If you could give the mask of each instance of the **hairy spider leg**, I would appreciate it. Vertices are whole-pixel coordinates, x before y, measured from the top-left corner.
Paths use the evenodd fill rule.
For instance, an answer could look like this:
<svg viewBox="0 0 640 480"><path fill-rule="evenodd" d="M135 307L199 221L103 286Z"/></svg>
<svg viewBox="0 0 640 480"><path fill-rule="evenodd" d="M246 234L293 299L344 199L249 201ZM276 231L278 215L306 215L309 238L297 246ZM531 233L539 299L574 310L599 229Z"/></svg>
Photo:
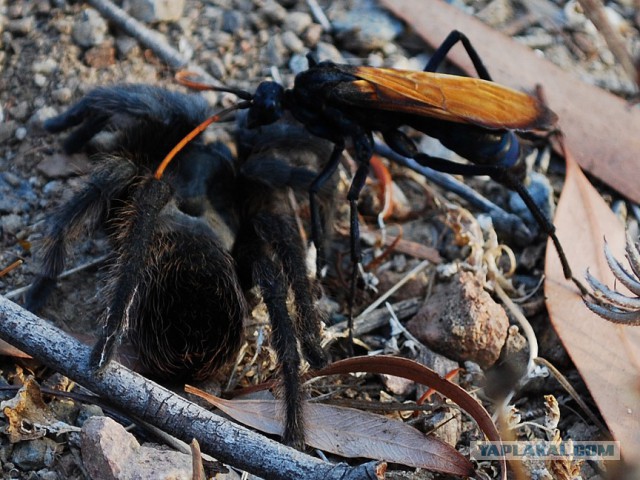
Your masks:
<svg viewBox="0 0 640 480"><path fill-rule="evenodd" d="M139 283L144 276L145 268L153 239L156 224L161 210L167 204L173 193L170 185L155 178L146 177L142 179L132 198L128 208L133 215L125 231L121 236L121 242L125 247L119 249L116 270L117 282L113 290L111 302L107 310L102 334L92 350L90 360L91 365L99 370L104 368L113 356L114 351L129 326L130 318L137 315L140 297L140 288Z"/></svg>
<svg viewBox="0 0 640 480"><path fill-rule="evenodd" d="M283 434L283 442L300 449L304 447L304 430L300 378L300 359L297 348L296 328L288 312L286 303L288 290L282 270L271 257L268 249L254 228L240 229L238 236L237 259L240 278L247 286L258 285L267 309L272 327L272 342L281 366L285 412L285 426ZM256 217L254 225L258 226L260 220Z"/></svg>
<svg viewBox="0 0 640 480"><path fill-rule="evenodd" d="M314 369L322 368L326 363L326 356L320 345L320 317L315 307L305 264L304 244L284 195L287 186L296 190L307 189L316 173L304 168L292 166L276 158L272 158L267 151L251 154L241 169L241 196L245 203L243 225L238 233L235 250L240 279L246 286L257 285L260 289L271 320L273 342L281 367L285 415L284 442L300 449L304 446L304 428L301 386L299 377L300 359L298 351L298 339L305 358ZM289 287L293 293L295 313L293 320L289 314L286 303ZM275 173L275 177L260 175L266 168Z"/></svg>
<svg viewBox="0 0 640 480"><path fill-rule="evenodd" d="M36 312L40 310L54 287L57 279L64 269L68 252L69 243L76 238L83 231L86 220L90 220L89 229L94 229L96 224L102 220L106 215L111 199L117 196L126 188L126 184L135 169L132 164L116 165L115 161L111 160L107 162L92 175L90 180L84 188L76 193L72 197L53 217L49 228L44 238L42 249L42 265L40 273L26 294L25 303L27 308L31 311Z"/></svg>

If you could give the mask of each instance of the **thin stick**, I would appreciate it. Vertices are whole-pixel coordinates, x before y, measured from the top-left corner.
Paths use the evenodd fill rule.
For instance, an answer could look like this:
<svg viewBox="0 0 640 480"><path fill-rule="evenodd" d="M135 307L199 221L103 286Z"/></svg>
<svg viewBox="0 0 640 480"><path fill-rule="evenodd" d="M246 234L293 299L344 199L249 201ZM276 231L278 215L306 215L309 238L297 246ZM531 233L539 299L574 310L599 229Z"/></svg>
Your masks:
<svg viewBox="0 0 640 480"><path fill-rule="evenodd" d="M365 317L370 313L381 305L400 288L419 273L428 267L432 262L425 260L421 262L409 272L391 288L372 303L362 312L356 317L356 321Z"/></svg>
<svg viewBox="0 0 640 480"><path fill-rule="evenodd" d="M140 22L128 14L109 0L88 0L87 2L105 17L126 33L137 40L142 45L151 50L164 62L173 68L181 68L187 65L189 60L168 44L164 37L156 31L150 29Z"/></svg>
<svg viewBox="0 0 640 480"><path fill-rule="evenodd" d="M72 275L83 270L90 268L103 262L108 259L109 255L105 255L85 263L71 269L65 271L58 276L58 279L62 279ZM31 288L31 284L11 291L2 295L8 299L12 299L17 297Z"/></svg>
<svg viewBox="0 0 640 480"><path fill-rule="evenodd" d="M7 274L25 262L21 259L18 259L13 262L8 266L1 270L0 271L0 277L1 277Z"/></svg>
<svg viewBox="0 0 640 480"><path fill-rule="evenodd" d="M577 0L582 7L585 14L593 23L606 42L610 50L624 70L628 77L635 82L637 78L637 72L632 58L625 45L624 40L618 31L614 29L609 20L604 5L601 0Z"/></svg>
<svg viewBox="0 0 640 480"><path fill-rule="evenodd" d="M608 428L604 425L592 411L565 377L556 367L547 360L541 357L537 357L533 360L537 364L546 367L563 387L582 409L583 411L596 426L605 434L610 435Z"/></svg>

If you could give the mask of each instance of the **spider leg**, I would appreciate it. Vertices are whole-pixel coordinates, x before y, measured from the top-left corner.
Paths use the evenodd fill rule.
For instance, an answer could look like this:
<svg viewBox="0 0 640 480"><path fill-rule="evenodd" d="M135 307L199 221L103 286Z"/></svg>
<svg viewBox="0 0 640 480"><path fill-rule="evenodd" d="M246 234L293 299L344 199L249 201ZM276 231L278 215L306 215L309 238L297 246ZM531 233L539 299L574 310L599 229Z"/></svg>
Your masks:
<svg viewBox="0 0 640 480"><path fill-rule="evenodd" d="M35 312L41 309L52 290L59 275L64 270L69 242L78 236L83 229L85 220L90 220L89 231L94 230L97 223L105 216L110 204L110 200L126 187L126 183L132 174L134 168L132 164L118 164L116 169L116 161L107 160L92 176L88 184L59 209L53 217L42 247L42 265L40 273L26 294L25 303L28 309Z"/></svg>
<svg viewBox="0 0 640 480"><path fill-rule="evenodd" d="M291 288L295 299L296 321L294 325L305 358L313 368L318 369L323 367L327 363L326 355L319 342L320 336L320 320L317 309L315 308L305 264L304 246L298 230L291 217L263 214L253 223L261 238L271 246L279 258L288 284Z"/></svg>
<svg viewBox="0 0 640 480"><path fill-rule="evenodd" d="M90 361L93 367L99 369L104 368L113 355L115 349L127 329L130 317L137 314L139 295L139 284L144 277L145 267L158 216L162 208L166 205L172 194L170 186L164 182L151 177L145 177L137 186L129 204L123 210L123 231L118 238L119 247L113 273L116 280L108 293L109 305L105 313L103 332L92 351Z"/></svg>
<svg viewBox="0 0 640 480"><path fill-rule="evenodd" d="M209 108L206 102L201 96L183 94L145 85L133 84L113 87L100 87L93 90L77 103L62 114L45 121L44 126L50 133L57 133L79 125L64 142L64 148L67 153L77 153L98 133L109 127L113 130L122 130L126 128L125 118L134 119L138 122L152 122L161 128L165 128L175 122L185 126L196 125L209 116Z"/></svg>
<svg viewBox="0 0 640 480"><path fill-rule="evenodd" d="M284 399L285 421L283 436L283 442L298 449L304 448L304 426L300 376L300 359L297 346L296 329L288 313L286 304L287 290L283 271L273 262L265 248L256 248L256 245L246 245L246 250L242 256L242 261L250 265L253 284L258 286L262 294L264 302L267 308L272 326L272 344L276 352L280 365Z"/></svg>

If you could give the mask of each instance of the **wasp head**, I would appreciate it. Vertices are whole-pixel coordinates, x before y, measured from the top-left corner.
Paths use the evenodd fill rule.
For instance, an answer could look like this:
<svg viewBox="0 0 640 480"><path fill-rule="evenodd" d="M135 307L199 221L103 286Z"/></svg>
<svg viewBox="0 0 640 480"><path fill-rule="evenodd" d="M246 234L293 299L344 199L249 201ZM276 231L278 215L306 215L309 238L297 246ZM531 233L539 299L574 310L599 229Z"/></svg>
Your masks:
<svg viewBox="0 0 640 480"><path fill-rule="evenodd" d="M283 115L284 111L283 101L284 97L284 88L276 82L267 81L261 83L253 96L252 102L249 108L247 123L249 128L254 128L258 126L271 124L278 120Z"/></svg>

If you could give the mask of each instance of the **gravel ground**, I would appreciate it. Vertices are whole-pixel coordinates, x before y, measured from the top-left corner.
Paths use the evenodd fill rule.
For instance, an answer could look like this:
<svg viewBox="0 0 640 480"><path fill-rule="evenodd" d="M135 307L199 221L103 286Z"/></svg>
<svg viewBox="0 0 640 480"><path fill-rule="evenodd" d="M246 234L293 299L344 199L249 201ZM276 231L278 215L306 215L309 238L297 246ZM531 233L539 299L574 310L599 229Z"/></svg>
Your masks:
<svg viewBox="0 0 640 480"><path fill-rule="evenodd" d="M65 2L60 0L0 1L0 270L21 258L25 263L0 278L0 293L6 295L30 284L38 270L38 244L50 213L78 186L91 163L81 155L69 158L61 153L60 138L43 132L41 121L65 110L94 87L127 82L146 83L179 90L173 79L174 70L165 65L151 52L110 25L100 14L82 2ZM335 30L328 34L303 0L216 0L200 2L186 0L182 15L171 21L146 20L151 27L164 35L175 49L223 83L251 91L264 78L275 75L287 86L295 73L306 68L305 52L313 49L319 58L358 64L421 70L428 50L406 26L370 1L342 0L320 3ZM579 13L575 2L516 2L497 0L460 5L497 28L508 29L524 17L523 4L546 13L557 22L530 22L518 39L542 51L548 58L590 82L627 97L636 89L617 65L604 43ZM0 461L3 478L56 479L89 478L80 461L78 441L71 436L10 444L5 436L0 435ZM100 310L99 293L104 276L99 263L64 278L42 315L80 337L92 337ZM392 168L411 210L426 191L428 214L416 221L403 219L406 239L436 246L445 258L460 257L460 249L446 244L452 240L430 198L458 199L415 179L396 167ZM583 394L587 395L576 371L548 326L541 291L524 304L526 314L536 329L544 356L559 366ZM524 418L535 418L543 405L543 394L551 393L569 402L565 393L551 380L531 384L517 402ZM405 337L381 328L362 337L369 348L416 357L418 352ZM540 276L543 241L537 245L515 250L523 270L517 281L528 291ZM614 20L624 34L632 54L640 51L632 1L611 4ZM419 262L407 256L395 253L378 271L378 291L383 292ZM74 245L72 266L88 264L108 252L105 238L83 238ZM346 311L344 288L336 271L327 280L325 302L334 322L344 318ZM394 297L392 301L425 296L426 288L441 278L431 270ZM381 400L380 388L398 400L415 399L415 391L398 393L374 380L368 393L347 392L352 398ZM595 428L569 412L560 425L563 435L588 436ZM53 405L60 419L67 415L79 426L78 412L93 408L56 400ZM459 380L471 388L476 384L472 365L482 364L479 375L496 360L482 358L466 364L467 372ZM498 203L507 202L507 194L491 183L471 181ZM364 214L375 212L376 191L372 186L363 196ZM203 95L216 106L229 106L233 96L208 92ZM20 382L14 360L4 362L4 381ZM511 328L507 342L516 354L523 352L522 338ZM245 385L274 370L272 364L261 373L245 367ZM600 478L597 465L583 464L582 478ZM362 293L356 306L364 308L378 295L370 291ZM345 236L335 236L335 250L345 253L349 247ZM397 478L445 478L439 475L404 473ZM227 139L223 126L207 135ZM435 286L446 298L450 283ZM49 376L30 363L23 368ZM534 478L547 478L541 467ZM256 346L249 346L246 357L251 358ZM130 0L131 8L147 3ZM453 435L464 446L465 435ZM274 363L266 355L262 365ZM345 227L341 211L336 218ZM508 332L503 327L502 344ZM470 429L466 422L458 430Z"/></svg>

